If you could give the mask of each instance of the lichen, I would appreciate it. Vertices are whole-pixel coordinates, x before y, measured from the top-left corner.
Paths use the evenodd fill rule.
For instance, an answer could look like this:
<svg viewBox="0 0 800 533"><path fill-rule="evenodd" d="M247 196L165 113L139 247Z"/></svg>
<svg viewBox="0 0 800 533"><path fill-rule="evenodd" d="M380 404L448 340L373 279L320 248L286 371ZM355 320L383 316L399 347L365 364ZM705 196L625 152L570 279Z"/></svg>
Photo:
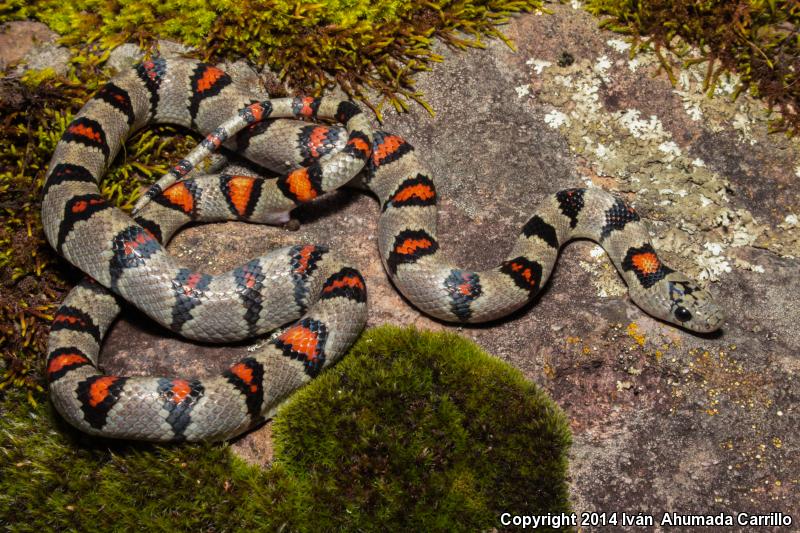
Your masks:
<svg viewBox="0 0 800 533"><path fill-rule="evenodd" d="M631 57L639 50L652 50L661 66L673 82L677 81L675 71L692 66L703 65L703 90L707 93L718 93L721 87L728 87L721 92L736 95L747 91L764 98L770 108L780 113L773 117L773 129L797 133L800 128L800 86L797 82L800 69L800 40L796 37L800 24L800 6L795 0L712 0L700 2L693 0L653 0L645 2L631 2L627 0L587 0L584 7L591 13L605 17L602 26L630 37ZM738 77L725 79L733 71Z"/></svg>
<svg viewBox="0 0 800 533"><path fill-rule="evenodd" d="M757 245L784 255L796 255L800 250L800 234L793 230L779 232L757 221L749 211L733 206L728 195L731 185L727 178L709 169L702 160L685 153L657 115L645 116L639 109L624 107L609 110L604 99L620 74L617 69L626 65L625 49L614 40L609 40L607 53L600 52L595 60L584 59L566 67L550 65L532 71L530 76L536 80L536 101L544 104L544 122L563 133L571 149L588 167L585 181L588 186L601 185L626 194L639 206L649 206L645 212L652 230L655 244L680 269L701 280L716 281L737 266L759 272L763 269L739 259L733 248ZM763 104L746 94L734 102L705 98L702 85L702 66L686 66L673 90L690 116L702 116L705 124L721 129L739 127L741 143L765 142L769 131ZM655 72L660 62L653 52L640 52L636 66L627 65L634 76ZM529 58L528 65L541 65L536 58ZM724 90L725 84L720 82L717 90ZM783 139L793 146L798 141Z"/></svg>

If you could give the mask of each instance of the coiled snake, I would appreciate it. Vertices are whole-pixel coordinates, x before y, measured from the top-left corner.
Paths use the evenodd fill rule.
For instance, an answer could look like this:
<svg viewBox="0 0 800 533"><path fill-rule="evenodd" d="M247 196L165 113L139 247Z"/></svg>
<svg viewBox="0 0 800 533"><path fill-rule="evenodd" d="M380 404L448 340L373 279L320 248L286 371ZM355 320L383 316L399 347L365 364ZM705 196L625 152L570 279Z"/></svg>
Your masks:
<svg viewBox="0 0 800 533"><path fill-rule="evenodd" d="M366 320L366 288L362 276L323 246L310 244L277 250L215 277L183 267L161 246L182 226L193 221L238 220L266 223L283 223L293 208L347 182L364 167L363 183L377 196L381 206L378 245L385 268L397 288L424 313L448 322L476 323L506 316L529 301L549 278L560 246L574 238L589 238L601 244L628 285L631 297L646 313L695 331L708 332L719 328L724 316L707 291L660 261L637 214L621 200L598 189L569 189L548 197L527 222L507 260L495 269L476 273L452 266L441 253L436 236L436 186L409 143L390 132L373 132L363 113L352 102L327 99L299 98L258 102L217 67L196 61L154 59L123 73L101 88L69 124L54 153L45 182L42 215L46 238L59 253L90 277L73 288L57 312L51 330L46 372L54 405L69 423L88 433L110 437L156 441L229 439L267 418L289 394L343 354L359 334ZM119 311L118 296L131 303L160 324L188 338L219 343L254 336L295 321L275 335L258 352L232 365L222 376L204 380L163 377L121 377L101 373L97 360L103 336ZM175 166L167 177L149 191L132 218L101 198L98 182L131 131L156 123L176 123L206 135L199 149ZM192 170L201 156L224 144L256 163L283 173L276 181L224 174L200 175ZM335 119L345 129L295 119Z"/></svg>

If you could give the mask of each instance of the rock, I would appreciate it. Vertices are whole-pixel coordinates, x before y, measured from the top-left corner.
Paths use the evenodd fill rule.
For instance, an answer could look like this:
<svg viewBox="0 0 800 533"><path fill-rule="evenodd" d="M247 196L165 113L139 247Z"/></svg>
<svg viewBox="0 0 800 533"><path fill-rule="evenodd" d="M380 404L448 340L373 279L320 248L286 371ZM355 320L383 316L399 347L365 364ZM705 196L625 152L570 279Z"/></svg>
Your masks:
<svg viewBox="0 0 800 533"><path fill-rule="evenodd" d="M125 43L118 46L111 51L108 59L107 64L118 72L126 69L142 60L144 54L137 44L129 43Z"/></svg>
<svg viewBox="0 0 800 533"><path fill-rule="evenodd" d="M194 48L177 42L162 39L157 42L157 48L160 55L166 58L175 57L182 57L194 50Z"/></svg>
<svg viewBox="0 0 800 533"><path fill-rule="evenodd" d="M51 43L43 43L32 50L22 59L25 63L24 67L18 68L18 71L51 69L57 74L62 76L67 74L69 70L69 62L72 56L68 49Z"/></svg>
<svg viewBox="0 0 800 533"><path fill-rule="evenodd" d="M25 103L25 99L22 92L23 90L22 84L19 79L15 79L8 77L0 79L0 104L5 110L20 109Z"/></svg>
<svg viewBox="0 0 800 533"><path fill-rule="evenodd" d="M43 23L31 21L14 21L0 25L0 70L4 70L11 64L22 60L32 49L43 44L54 44L59 35L51 30Z"/></svg>
<svg viewBox="0 0 800 533"><path fill-rule="evenodd" d="M40 70L51 69L59 75L64 75L68 72L69 62L71 58L69 50L56 44L58 34L52 31L44 24L31 21L15 21L0 25L0 70L5 70L11 63L19 63L13 73L16 77L28 70Z"/></svg>

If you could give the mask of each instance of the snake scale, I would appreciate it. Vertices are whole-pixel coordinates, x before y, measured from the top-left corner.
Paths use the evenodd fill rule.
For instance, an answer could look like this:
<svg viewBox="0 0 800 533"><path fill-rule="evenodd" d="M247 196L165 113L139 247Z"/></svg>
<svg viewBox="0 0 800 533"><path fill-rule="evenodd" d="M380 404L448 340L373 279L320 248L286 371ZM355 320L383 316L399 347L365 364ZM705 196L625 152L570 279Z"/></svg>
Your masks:
<svg viewBox="0 0 800 533"><path fill-rule="evenodd" d="M707 291L658 259L638 214L617 197L596 188L563 190L545 199L525 225L508 258L491 271L473 272L452 266L440 250L436 235L437 195L435 184L410 144L397 135L373 130L359 108L349 101L324 98L292 98L258 101L218 67L192 60L158 58L144 62L112 79L77 113L55 149L44 186L42 217L47 240L62 256L89 276L70 292L54 317L49 342L46 372L53 404L68 422L87 433L115 438L167 441L221 440L231 438L266 419L289 394L340 357L358 336L367 318L366 286L360 273L322 245L307 244L276 250L216 277L185 268L162 247L178 229L190 222L233 220L275 224L287 221L292 209L348 182L356 173L380 201L378 246L386 271L398 290L423 312L447 322L476 323L503 317L529 302L548 280L561 245L574 238L589 238L601 244L626 282L633 301L650 315L700 333L720 328L724 315ZM255 336L283 326L262 347L215 378L202 380L167 377L127 377L103 374L97 358L104 335L120 310L120 298L134 305L158 323L187 338L210 342L223 342ZM131 216L108 204L100 194L98 182L130 133L157 122L185 126L206 136L201 145L149 191ZM222 145L281 175L273 180L223 173L202 175L195 167L202 157ZM324 119L344 126L328 125L310 120Z"/></svg>

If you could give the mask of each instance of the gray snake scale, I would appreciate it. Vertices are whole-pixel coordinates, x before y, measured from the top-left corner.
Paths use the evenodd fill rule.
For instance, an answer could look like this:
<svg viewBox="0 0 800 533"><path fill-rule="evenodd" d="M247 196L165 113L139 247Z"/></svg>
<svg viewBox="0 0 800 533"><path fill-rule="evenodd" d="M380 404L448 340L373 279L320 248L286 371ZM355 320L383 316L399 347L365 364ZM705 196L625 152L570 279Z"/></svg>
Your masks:
<svg viewBox="0 0 800 533"><path fill-rule="evenodd" d="M47 240L64 257L89 276L68 294L52 322L46 371L53 405L69 423L88 433L116 438L167 441L223 440L234 436L266 419L288 395L342 355L359 335L366 321L367 301L363 276L323 246L308 244L277 250L216 277L181 266L162 246L181 227L192 221L241 220L272 224L287 221L290 210L350 181L363 167L362 182L377 196L381 206L378 245L385 268L398 290L424 313L448 322L477 323L505 316L529 302L549 277L561 245L574 238L589 238L601 244L628 285L631 298L650 315L704 333L719 328L724 315L704 289L660 261L637 214L621 200L598 189L569 189L548 197L526 223L510 255L498 268L483 272L466 271L448 263L436 239L437 195L434 183L412 147L400 137L373 129L355 104L337 99L291 98L260 102L217 67L195 61L154 59L127 70L100 89L72 121L57 146L45 181L42 216ZM119 297L128 301L160 324L187 338L218 343L255 336L284 326L257 351L231 366L223 375L205 380L164 377L127 377L104 374L97 366L102 338L120 311ZM99 180L131 132L157 122L186 126L206 136L199 148L183 160L143 198L132 217L107 203L99 193ZM221 144L282 175L273 180L225 174L201 174L196 163ZM342 123L343 127L309 122L317 118Z"/></svg>

